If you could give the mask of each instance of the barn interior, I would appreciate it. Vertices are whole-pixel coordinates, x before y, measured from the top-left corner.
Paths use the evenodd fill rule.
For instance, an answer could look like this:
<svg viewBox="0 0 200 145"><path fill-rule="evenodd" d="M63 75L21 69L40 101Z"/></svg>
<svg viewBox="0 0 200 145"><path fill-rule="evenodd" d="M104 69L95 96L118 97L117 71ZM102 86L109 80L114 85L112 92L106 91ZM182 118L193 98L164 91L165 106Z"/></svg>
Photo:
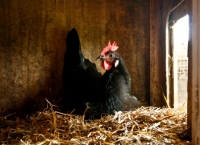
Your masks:
<svg viewBox="0 0 200 145"><path fill-rule="evenodd" d="M199 114L200 110L199 105L200 104L198 90L200 81L199 80L198 58L199 50L199 31L198 24L200 24L199 4L198 0L126 0L122 1L118 0L109 0L105 1L97 0L93 1L89 0L84 1L80 0L73 1L67 0L45 0L41 1L19 0L1 0L0 3L0 75L0 111L2 116L14 113L20 116L24 116L42 110L46 107L46 98L53 104L57 104L62 101L63 93L63 77L64 55L66 51L66 40L67 34L72 28L76 28L80 38L83 55L91 61L95 63L100 72L105 73L96 59L109 40L117 42L119 49L116 51L121 55L124 60L128 70L131 75L131 93L135 95L143 106L166 107L179 107L187 103L187 125L191 134L191 140L192 144L200 144L200 119ZM178 32L187 32L176 37L174 32L184 24L189 24ZM187 35L186 39L182 42L176 45L175 41L184 35ZM174 26L184 16L188 19L178 26ZM180 46L183 49L175 49Z"/></svg>

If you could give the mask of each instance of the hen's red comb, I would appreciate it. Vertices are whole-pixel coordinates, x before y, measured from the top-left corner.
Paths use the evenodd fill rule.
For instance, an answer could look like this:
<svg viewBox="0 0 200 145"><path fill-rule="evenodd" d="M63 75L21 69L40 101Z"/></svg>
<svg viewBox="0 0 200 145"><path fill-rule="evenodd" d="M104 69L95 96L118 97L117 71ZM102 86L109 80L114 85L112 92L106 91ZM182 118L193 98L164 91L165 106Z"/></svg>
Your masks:
<svg viewBox="0 0 200 145"><path fill-rule="evenodd" d="M109 39L108 45L104 48L103 49L101 53L101 55L103 55L108 51L115 51L119 48L118 47L116 42L113 42L112 45Z"/></svg>

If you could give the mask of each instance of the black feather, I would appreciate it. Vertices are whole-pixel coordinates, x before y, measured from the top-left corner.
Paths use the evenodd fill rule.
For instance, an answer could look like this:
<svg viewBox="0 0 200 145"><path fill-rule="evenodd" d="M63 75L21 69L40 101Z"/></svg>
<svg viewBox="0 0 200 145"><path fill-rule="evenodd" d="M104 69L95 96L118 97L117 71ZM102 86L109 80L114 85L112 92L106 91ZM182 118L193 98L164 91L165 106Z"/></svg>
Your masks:
<svg viewBox="0 0 200 145"><path fill-rule="evenodd" d="M77 110L74 112L78 114L83 114L84 110L88 105L89 108L86 113L86 118L100 118L102 114L112 114L116 111L125 111L132 110L135 108L139 107L139 102L135 96L130 95L131 91L131 78L122 58L117 53L113 51L107 52L110 56L114 57L112 61L119 60L119 64L115 67L114 65L110 70L108 70L102 75L98 72L95 64L84 58L83 54L82 54L80 42L77 31L73 28L68 34L67 39L67 49L65 54L64 63L63 80L63 84L65 95L63 99L63 104L62 111L72 111L73 109Z"/></svg>

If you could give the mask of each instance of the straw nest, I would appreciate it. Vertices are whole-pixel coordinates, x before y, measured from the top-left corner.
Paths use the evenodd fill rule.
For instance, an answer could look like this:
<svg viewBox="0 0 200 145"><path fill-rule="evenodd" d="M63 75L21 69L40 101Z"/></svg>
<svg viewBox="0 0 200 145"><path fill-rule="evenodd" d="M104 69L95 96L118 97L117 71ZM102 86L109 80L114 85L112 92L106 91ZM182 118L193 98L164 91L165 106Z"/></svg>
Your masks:
<svg viewBox="0 0 200 145"><path fill-rule="evenodd" d="M25 119L21 119L17 117L10 117L10 115L4 116L0 115L0 144L22 144L29 145L33 144L42 145L55 145L59 144L76 145L82 144L80 145L120 145L141 144L150 145L157 144L155 145L172 144L190 144L189 141L185 141L178 138L178 134L187 129L187 114L184 107L177 109L168 108L146 107L140 107L134 111L130 111L124 112L119 111L112 115L103 116L101 119L91 120L84 120L84 114L81 116L77 115L73 115L72 113L67 114L56 111L54 111L56 106L52 105L47 99L47 108L42 111L29 116Z"/></svg>

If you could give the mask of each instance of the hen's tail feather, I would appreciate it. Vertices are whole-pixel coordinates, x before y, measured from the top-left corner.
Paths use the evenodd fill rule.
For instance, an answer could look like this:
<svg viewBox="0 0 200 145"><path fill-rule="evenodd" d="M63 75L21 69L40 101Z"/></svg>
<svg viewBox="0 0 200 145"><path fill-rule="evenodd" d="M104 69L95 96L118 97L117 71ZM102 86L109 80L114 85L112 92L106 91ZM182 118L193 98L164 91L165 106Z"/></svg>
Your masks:
<svg viewBox="0 0 200 145"><path fill-rule="evenodd" d="M90 62L89 60L84 58L83 53L82 55L81 45L78 34L75 28L73 28L73 29L69 31L67 36L66 43L67 48L65 53L64 60L63 79L64 95L63 100L61 104L62 107L61 107L63 111L70 111L76 108L76 110L80 110L84 109L80 107L83 101L90 101L94 100L93 96L91 95L92 93L87 90L92 90L92 88L97 80L102 76L97 70L95 64Z"/></svg>
<svg viewBox="0 0 200 145"><path fill-rule="evenodd" d="M125 67L122 60L120 60L120 66L123 68L117 68L106 72L103 76L98 72L95 64L91 62L82 55L81 45L78 34L74 27L68 34L66 41L67 48L64 59L63 82L64 91L63 104L61 107L63 111L71 111L75 108L75 114L82 114L87 106L90 106L86 113L86 117L89 118L93 117L96 118L100 118L102 114L112 114L116 111L127 111L139 107L139 104L136 98L128 93L130 89L130 76ZM126 77L120 77L124 75ZM115 75L112 74L115 72Z"/></svg>

